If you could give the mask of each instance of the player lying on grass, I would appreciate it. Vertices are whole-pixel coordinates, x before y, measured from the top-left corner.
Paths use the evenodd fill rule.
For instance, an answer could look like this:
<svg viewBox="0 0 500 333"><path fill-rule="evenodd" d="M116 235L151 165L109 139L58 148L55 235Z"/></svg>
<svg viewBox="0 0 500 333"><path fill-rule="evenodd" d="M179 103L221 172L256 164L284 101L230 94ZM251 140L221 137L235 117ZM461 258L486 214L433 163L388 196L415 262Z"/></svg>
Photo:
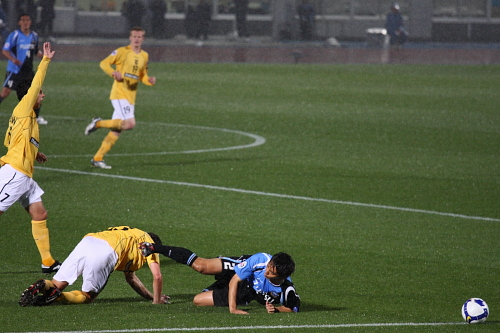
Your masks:
<svg viewBox="0 0 500 333"><path fill-rule="evenodd" d="M153 242L161 245L161 240L156 234L125 226L111 228L101 232L87 234L74 249L62 264L59 270L54 276L52 280L39 280L32 285L23 292L19 302L20 306L39 306L48 305L56 301L68 304L80 304L93 302L105 286L111 273L116 270L124 272L126 281L139 295L146 299L151 300L153 304L163 304L168 302L168 296L162 295L162 286L163 282L159 262L159 255L154 255L145 259L139 248L140 242ZM153 276L153 290L152 294L134 273L146 263L148 264ZM81 274L83 278L82 291L75 290L68 292L62 292L67 286L73 284Z"/></svg>
<svg viewBox="0 0 500 333"><path fill-rule="evenodd" d="M216 282L194 297L193 303L198 306L228 306L231 313L238 314L249 314L237 308L238 305L246 305L254 299L266 306L267 313L288 312L298 312L300 307L300 297L296 293L295 288L289 276L295 271L295 264L293 260L288 254L281 252L272 256L266 253L259 253L252 255L244 255L240 257L222 257L207 259L199 257L194 253L186 248L153 244L147 242L139 244L144 257L155 253L159 253L172 259L179 263L187 265L198 272L207 275L215 275Z"/></svg>

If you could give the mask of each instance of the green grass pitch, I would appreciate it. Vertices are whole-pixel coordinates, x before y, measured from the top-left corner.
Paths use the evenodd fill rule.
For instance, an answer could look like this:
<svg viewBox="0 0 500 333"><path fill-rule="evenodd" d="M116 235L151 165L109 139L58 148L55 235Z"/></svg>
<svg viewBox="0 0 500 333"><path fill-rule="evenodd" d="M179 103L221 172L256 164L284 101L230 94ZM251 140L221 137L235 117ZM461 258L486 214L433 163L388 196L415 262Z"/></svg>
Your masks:
<svg viewBox="0 0 500 333"><path fill-rule="evenodd" d="M292 276L303 302L301 313L271 315L254 303L247 307L250 316L231 315L225 308L196 308L190 300L213 280L165 258L161 261L165 293L172 297L172 304L154 306L139 297L126 283L121 272L113 273L109 283L93 305L20 308L18 302L21 292L41 276L39 257L31 235L30 216L17 204L1 216L0 269L0 332L106 331L119 332L177 331L201 328L194 331L291 332L498 332L500 328L500 295L498 287L500 272L500 103L499 66L184 64L150 63L150 74L158 77L156 87L140 86L136 108L137 128L124 133L106 159L112 170L91 169L89 162L107 131L101 130L84 137L84 128L94 116L109 118L112 112L108 98L111 80L100 71L97 63L69 63L53 61L43 88L47 96L41 113L50 123L41 127L41 149L50 160L36 170L34 178L43 189L54 256L62 261L85 234L123 224L158 233L165 243L187 247L204 257L286 251L296 259L297 272ZM491 313L487 323L475 326L462 324L460 305L470 297L481 297L488 303ZM16 99L14 93L0 106L0 123L4 131ZM148 268L137 273L148 286L151 280ZM80 279L69 290L82 287Z"/></svg>

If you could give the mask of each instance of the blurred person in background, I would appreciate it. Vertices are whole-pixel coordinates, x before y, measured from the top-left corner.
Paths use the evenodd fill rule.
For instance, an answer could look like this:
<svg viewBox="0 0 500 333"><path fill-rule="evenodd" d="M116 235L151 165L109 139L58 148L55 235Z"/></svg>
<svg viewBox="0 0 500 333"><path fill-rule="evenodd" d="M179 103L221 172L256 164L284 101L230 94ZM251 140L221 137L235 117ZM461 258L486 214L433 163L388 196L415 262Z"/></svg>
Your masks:
<svg viewBox="0 0 500 333"><path fill-rule="evenodd" d="M197 21L196 12L193 6L188 4L187 8L184 21L184 25L186 32L187 39L188 38L195 38L197 29Z"/></svg>
<svg viewBox="0 0 500 333"><path fill-rule="evenodd" d="M196 31L195 38L201 38L204 40L208 40L208 34L211 18L211 6L204 0L200 0L196 8L196 15L197 27Z"/></svg>
<svg viewBox="0 0 500 333"><path fill-rule="evenodd" d="M392 3L390 8L390 12L387 14L385 27L389 36L390 40L390 45L393 46L398 47L402 45L406 42L408 34L404 29L403 18L401 14L399 5L396 3Z"/></svg>
<svg viewBox="0 0 500 333"><path fill-rule="evenodd" d="M39 29L38 28L39 32L45 36L51 36L53 31L53 23L55 16L55 9L54 11L55 0L39 0L37 4L41 9L41 17L40 21L38 25Z"/></svg>
<svg viewBox="0 0 500 333"><path fill-rule="evenodd" d="M2 42L3 44L6 40L9 34L8 26L7 21L7 15L5 10L4 10L2 2L0 0L0 35L2 38Z"/></svg>
<svg viewBox="0 0 500 333"><path fill-rule="evenodd" d="M33 64L33 60L35 56L42 57L42 53L38 48L38 34L31 30L32 20L28 13L20 13L18 20L19 29L16 30L9 34L3 46L2 53L8 60L6 74L2 89L0 92L0 103L9 96L12 90L16 91L18 99L21 100L28 90L34 77ZM45 125L48 123L44 118L40 116L40 107L35 108L37 122L41 125Z"/></svg>
<svg viewBox="0 0 500 333"><path fill-rule="evenodd" d="M149 9L151 12L151 17L152 37L159 39L166 37L165 24L165 16L167 9L166 4L164 0L149 0Z"/></svg>
<svg viewBox="0 0 500 333"><path fill-rule="evenodd" d="M141 0L127 0L123 3L121 13L126 18L128 25L129 30L133 28L142 26L142 19L146 12L146 8Z"/></svg>
<svg viewBox="0 0 500 333"><path fill-rule="evenodd" d="M298 13L300 25L300 32L302 40L312 40L313 36L315 21L315 11L313 5L309 4L308 0L302 0L302 3L298 7Z"/></svg>
<svg viewBox="0 0 500 333"><path fill-rule="evenodd" d="M234 0L235 8L236 25L238 36L241 38L245 38L249 37L249 35L247 29L247 24L248 4L249 0Z"/></svg>
<svg viewBox="0 0 500 333"><path fill-rule="evenodd" d="M36 25L37 19L37 7L34 0L16 0L15 4L16 14L19 15L22 13L28 13L32 20Z"/></svg>

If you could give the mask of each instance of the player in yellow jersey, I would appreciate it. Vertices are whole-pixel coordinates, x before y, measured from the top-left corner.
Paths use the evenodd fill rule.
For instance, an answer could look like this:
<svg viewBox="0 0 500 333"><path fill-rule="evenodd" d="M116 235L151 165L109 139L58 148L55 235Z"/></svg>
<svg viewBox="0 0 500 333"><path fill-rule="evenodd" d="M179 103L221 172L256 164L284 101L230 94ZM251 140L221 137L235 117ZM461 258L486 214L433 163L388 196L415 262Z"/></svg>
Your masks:
<svg viewBox="0 0 500 333"><path fill-rule="evenodd" d="M42 272L48 274L57 271L61 264L53 258L50 251L49 231L46 225L47 213L42 202L41 196L44 192L33 179L34 162L44 163L47 159L45 155L39 151L39 128L34 109L39 108L45 96L42 90L42 85L44 81L49 64L54 54L49 43L43 43L43 57L29 89L13 111L5 137L4 144L8 149L6 154L0 158L0 216L17 201L25 208L32 218L32 233L42 259Z"/></svg>
<svg viewBox="0 0 500 333"><path fill-rule="evenodd" d="M146 299L151 300L153 304L167 304L169 297L162 294L162 286L163 282L161 273L159 256L156 254L150 257L144 257L139 248L140 242L152 242L156 244L161 244L161 240L156 234L125 226L113 227L101 232L87 234L64 261L59 270L54 276L52 280L39 280L23 292L19 302L20 306L39 306L48 305L56 301L66 304L80 304L93 302L105 286L111 273L116 270L124 272L126 281L139 295ZM149 291L134 273L147 263L153 276L153 292ZM81 274L83 278L82 291L76 290L68 292L62 292L66 287L73 284Z"/></svg>
<svg viewBox="0 0 500 333"><path fill-rule="evenodd" d="M104 139L99 149L91 161L91 166L106 169L112 168L104 162L104 157L111 149L118 139L122 131L130 130L134 128L136 124L135 117L135 101L139 82L151 86L156 83L156 77L148 77L148 53L141 49L144 39L145 31L139 27L133 27L130 32L130 45L116 49L106 58L100 62L100 66L103 71L114 79L110 95L110 99L114 109L113 115L111 120L103 120L96 116L86 128L84 134L88 135L99 128L107 128L111 130Z"/></svg>

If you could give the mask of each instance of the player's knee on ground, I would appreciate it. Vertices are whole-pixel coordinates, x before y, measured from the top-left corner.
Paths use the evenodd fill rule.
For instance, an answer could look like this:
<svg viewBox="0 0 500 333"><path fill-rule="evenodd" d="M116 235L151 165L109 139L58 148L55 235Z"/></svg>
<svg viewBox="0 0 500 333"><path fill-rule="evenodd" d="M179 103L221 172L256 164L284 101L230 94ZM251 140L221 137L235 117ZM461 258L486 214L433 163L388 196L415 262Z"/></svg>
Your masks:
<svg viewBox="0 0 500 333"><path fill-rule="evenodd" d="M193 304L196 306L214 306L213 295L212 291L206 291L196 295L193 299Z"/></svg>

